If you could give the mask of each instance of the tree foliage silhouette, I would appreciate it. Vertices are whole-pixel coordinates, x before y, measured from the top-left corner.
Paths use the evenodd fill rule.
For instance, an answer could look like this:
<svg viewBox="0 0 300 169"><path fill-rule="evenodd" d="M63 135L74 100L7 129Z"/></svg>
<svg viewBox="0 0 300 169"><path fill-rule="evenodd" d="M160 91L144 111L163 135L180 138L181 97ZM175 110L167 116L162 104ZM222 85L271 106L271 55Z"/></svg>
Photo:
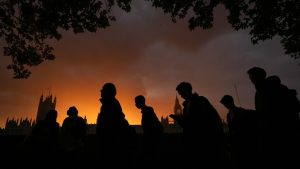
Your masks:
<svg viewBox="0 0 300 169"><path fill-rule="evenodd" d="M130 6L131 0L82 0L78 1L70 0L0 0L0 38L4 39L7 46L4 47L4 55L11 56L11 64L6 68L14 70L14 78L28 78L31 72L27 68L38 65L46 60L53 60L55 57L53 53L53 48L47 44L47 40L52 39L60 40L62 37L60 30L72 30L75 34L87 31L92 32L96 32L98 28L105 28L110 26L110 22L115 20L115 18L111 13L112 7L116 6L127 12L132 8Z"/></svg>
<svg viewBox="0 0 300 169"><path fill-rule="evenodd" d="M81 0L79 1L67 0L0 0L0 38L4 39L7 45L4 49L4 55L11 56L12 62L7 68L13 70L14 74L14 78L27 78L30 74L29 67L38 65L44 61L54 59L53 48L47 44L47 39L61 39L62 37L60 30L71 30L75 33L91 32L95 32L100 28L106 28L116 19L111 12L114 6L118 7L127 12L131 9L132 0ZM192 30L196 28L210 29L213 25L214 17L214 9L219 5L224 5L229 12L227 19L235 30L239 30L244 29L248 30L253 44L278 36L286 54L290 55L293 58L300 58L300 13L300 0L183 0L145 0L150 2L153 7L160 8L167 14L171 15L172 21L176 22L178 19L182 19L188 17L189 27Z"/></svg>

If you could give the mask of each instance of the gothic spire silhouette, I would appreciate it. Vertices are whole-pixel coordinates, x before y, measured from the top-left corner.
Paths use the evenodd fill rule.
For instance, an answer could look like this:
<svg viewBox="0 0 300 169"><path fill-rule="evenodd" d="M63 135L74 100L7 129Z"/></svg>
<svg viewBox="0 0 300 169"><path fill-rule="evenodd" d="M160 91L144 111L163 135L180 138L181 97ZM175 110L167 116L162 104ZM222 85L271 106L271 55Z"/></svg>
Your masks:
<svg viewBox="0 0 300 169"><path fill-rule="evenodd" d="M52 109L54 110L56 106L56 96L53 101L52 93L51 95L50 93L44 100L44 98L43 94L42 94L39 101L38 109L36 118L36 122L40 121L41 120L45 119L47 112Z"/></svg>

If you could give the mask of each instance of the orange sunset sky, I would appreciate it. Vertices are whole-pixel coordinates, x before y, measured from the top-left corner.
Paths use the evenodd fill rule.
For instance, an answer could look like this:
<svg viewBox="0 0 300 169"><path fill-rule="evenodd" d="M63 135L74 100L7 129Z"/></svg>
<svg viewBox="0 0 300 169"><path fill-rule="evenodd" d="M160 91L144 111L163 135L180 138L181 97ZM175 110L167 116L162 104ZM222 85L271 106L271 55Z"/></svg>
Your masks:
<svg viewBox="0 0 300 169"><path fill-rule="evenodd" d="M193 31L188 30L187 20L182 20L176 23L172 23L170 17L160 10L152 8L150 4L144 2L134 1L131 13L114 10L117 21L112 23L111 27L99 30L95 33L85 33L75 35L71 32L61 31L63 36L62 40L49 42L54 48L54 52L57 57L54 61L47 61L37 67L31 68L32 74L28 79L19 80L13 78L12 72L5 68L10 62L9 57L3 55L3 48L5 44L2 39L0 46L0 127L4 127L7 117L13 118L26 117L35 119L39 99L42 94L47 95L51 92L57 99L58 121L61 126L63 119L67 116L66 112L70 106L77 106L80 116L86 116L89 123L95 123L101 105L99 101L100 93L99 91L104 83L111 82L117 86L117 97L130 124L140 124L141 116L134 103L134 96L141 94L146 97L146 103L154 108L159 118L173 113L173 109L176 95L176 86L182 81L189 81L198 94L207 97L216 108L223 119L226 114L226 109L218 102L225 93L234 96L238 105L247 108L254 109L254 96L255 90L246 73L248 69L254 66L264 67L269 75L278 75L284 84L300 93L300 72L299 61L291 58L285 54L277 38L263 42L255 46L251 44L247 30L238 32L234 31L226 21L226 12L222 6L218 7L215 12L215 19L214 28L207 30L197 29ZM238 102L234 86L237 87L240 102ZM180 102L184 101L180 97Z"/></svg>

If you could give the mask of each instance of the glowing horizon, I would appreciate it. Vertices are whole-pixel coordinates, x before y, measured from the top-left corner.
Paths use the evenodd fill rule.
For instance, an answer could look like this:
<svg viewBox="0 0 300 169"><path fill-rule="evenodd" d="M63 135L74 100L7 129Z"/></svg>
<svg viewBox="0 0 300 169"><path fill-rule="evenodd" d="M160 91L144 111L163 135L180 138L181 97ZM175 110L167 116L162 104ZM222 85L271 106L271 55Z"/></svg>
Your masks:
<svg viewBox="0 0 300 169"><path fill-rule="evenodd" d="M61 126L63 121L67 116L68 115L66 113L69 107L73 106L77 107L78 111L78 115L84 118L86 115L87 123L90 124L96 124L96 121L98 114L100 111L101 104L99 100L95 101L91 103L90 102L86 103L78 103L79 98L68 99L68 101L61 101L61 100L56 94L52 93L48 93L48 94L41 94L36 101L36 106L33 106L34 112L28 113L24 112L20 112L21 116L8 116L9 119L13 119L11 118L18 119L23 119L27 118L30 119L35 120L36 118L38 107L39 99L41 95L43 95L44 100L47 96L53 95L52 96L52 101L53 101L55 97L57 100L56 105L56 109L58 113L57 121ZM118 99L118 97L119 96L116 97L119 101L122 107L123 112L130 125L140 125L141 121L141 115L140 110L135 107L134 99L135 95L134 97L133 95L131 100L124 96L124 97L120 96L121 99ZM170 106L172 107L165 107L165 109L169 109L170 111L171 112L163 113L156 113L159 119L163 116L165 117L172 113L173 113L173 109L174 105ZM162 110L162 109L156 106L147 104L150 106L153 106L154 110ZM1 128L5 126L5 124L1 124ZM72 103L76 103L75 102L78 104L72 104ZM148 101L146 102L150 102L152 101ZM175 100L174 103L175 105Z"/></svg>
<svg viewBox="0 0 300 169"><path fill-rule="evenodd" d="M95 123L101 105L99 101L100 95L99 91L104 83L111 82L117 86L117 97L130 124L140 124L140 110L134 106L134 97L141 94L145 96L147 105L152 106L158 117L167 116L172 113L176 94L176 86L182 81L189 81L193 87L193 91L207 98L217 110L222 118L226 117L227 111L219 102L223 95L227 94L232 95L237 103L236 93L234 86L238 87L240 106L249 109L254 109L254 101L255 87L251 83L246 72L250 67L257 66L264 68L268 75L278 75L284 84L300 93L300 73L298 63L292 58L285 54L279 38L275 38L256 45L251 44L251 37L246 30L235 32L227 22L225 7L216 8L213 27L207 30L197 29L189 31L187 21L183 20L173 23L168 15L154 8L148 3L136 1L131 12L126 13L115 10L117 21L112 23L111 27L92 33L75 34L67 31L62 31L62 39L58 41L50 40L49 45L54 47L54 54L58 57L53 61L47 61L36 67L29 67L33 74L27 79L21 80L13 79L12 71L5 69L11 62L9 57L3 56L3 49L4 43L0 41L0 53L1 57L0 68L0 126L4 127L7 117L23 118L30 117L35 119L39 100L42 93L48 94L50 88L53 95L57 97L57 103L56 108L59 114L57 121L61 124L69 107L74 105L78 108L80 116L86 116L89 123Z"/></svg>

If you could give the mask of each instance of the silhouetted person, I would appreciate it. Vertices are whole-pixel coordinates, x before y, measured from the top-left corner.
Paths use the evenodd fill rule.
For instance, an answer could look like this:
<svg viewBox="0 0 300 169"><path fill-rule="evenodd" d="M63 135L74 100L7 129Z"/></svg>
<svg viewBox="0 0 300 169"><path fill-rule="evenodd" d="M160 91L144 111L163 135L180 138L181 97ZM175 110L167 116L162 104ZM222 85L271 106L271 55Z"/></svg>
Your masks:
<svg viewBox="0 0 300 169"><path fill-rule="evenodd" d="M185 100L183 103L183 114L184 115L180 116L173 114L169 116L175 120L182 126L183 130L184 152L184 157L186 157L185 165L188 167L219 167L224 165L224 138L223 127L221 119L218 113L215 109L205 97L192 92L192 87L190 83L186 82L181 82L176 89L181 97Z"/></svg>
<svg viewBox="0 0 300 169"><path fill-rule="evenodd" d="M44 168L49 166L50 165L54 165L53 163L49 164L46 164L50 157L56 159L59 154L59 123L56 122L57 116L57 111L55 110L50 110L47 114L45 119L43 120L38 121L34 127L33 126L32 132L30 138L33 145L33 150L34 156L33 158L35 159L36 163L44 165ZM43 166L40 167L43 168Z"/></svg>
<svg viewBox="0 0 300 169"><path fill-rule="evenodd" d="M276 110L278 116L274 118L276 118L282 122L280 128L285 128L289 130L294 129L299 129L299 125L300 121L299 122L300 103L297 97L297 93L295 89L290 89L286 86L282 84L280 78L277 76L270 76L266 78L266 82L269 87L270 92L274 92L273 95L276 96L272 98L272 102L281 104L279 105L273 110Z"/></svg>
<svg viewBox="0 0 300 169"><path fill-rule="evenodd" d="M101 97L100 101L102 104L100 112L97 119L96 131L99 138L100 146L101 153L104 155L108 162L111 160L121 160L125 161L126 156L128 159L129 157L126 153L128 152L129 144L135 140L133 140L135 133L134 128L131 127L126 119L119 102L115 97L117 93L115 85L111 83L105 83L102 88L100 92L101 92ZM121 164L115 161L115 162L111 164L117 165Z"/></svg>
<svg viewBox="0 0 300 169"><path fill-rule="evenodd" d="M76 107L73 106L68 109L67 113L68 117L64 119L61 130L62 140L66 154L70 160L77 160L78 156L82 153L83 153L84 144L86 135L86 131L87 127L86 123L82 117L78 116L78 111Z"/></svg>
<svg viewBox="0 0 300 169"><path fill-rule="evenodd" d="M246 109L236 106L234 102L233 97L229 95L224 95L220 101L229 111L227 114L227 122L229 131L228 132L230 148L231 153L234 165L234 167L239 168L253 168L257 161L256 157L257 141L257 135L256 137L257 127L256 112L253 110Z"/></svg>
<svg viewBox="0 0 300 169"><path fill-rule="evenodd" d="M32 134L34 141L35 143L36 141L36 145L39 146L44 147L41 149L46 149L49 151L55 150L57 148L59 135L59 123L56 122L57 115L57 111L55 110L51 110L47 113L46 118L46 119L38 121L34 127L33 126Z"/></svg>
<svg viewBox="0 0 300 169"><path fill-rule="evenodd" d="M264 69L257 67L253 67L247 71L248 74L251 81L255 86L256 90L255 97L255 107L258 114L259 112L261 119L262 156L263 154L262 161L266 167L289 167L300 166L297 162L299 158L299 148L298 144L299 138L298 139L299 131L299 102L296 96L296 92L287 88L286 86L281 84L281 80L276 76L267 77L267 75Z"/></svg>
<svg viewBox="0 0 300 169"><path fill-rule="evenodd" d="M156 162L151 160L157 160L159 159L155 158L158 154L157 153L162 137L163 131L163 127L161 123L157 117L152 107L147 106L145 103L145 97L141 95L135 97L135 103L137 108L142 110L141 111L142 117L141 123L143 130L143 157L149 159L143 159L148 162L147 166L148 165L150 165Z"/></svg>

